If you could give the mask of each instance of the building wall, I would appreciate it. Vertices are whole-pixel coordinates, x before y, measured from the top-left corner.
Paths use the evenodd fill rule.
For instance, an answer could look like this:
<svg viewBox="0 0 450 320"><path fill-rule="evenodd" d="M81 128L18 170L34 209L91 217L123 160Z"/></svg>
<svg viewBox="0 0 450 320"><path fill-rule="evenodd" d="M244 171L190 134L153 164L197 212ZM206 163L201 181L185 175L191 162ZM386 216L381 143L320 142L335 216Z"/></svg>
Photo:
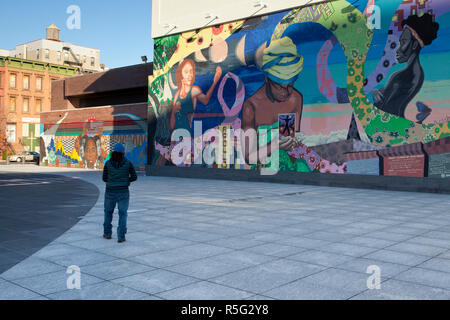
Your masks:
<svg viewBox="0 0 450 320"><path fill-rule="evenodd" d="M323 2L323 0L234 0L223 1L215 0L197 0L193 1L175 0L152 0L152 37L156 38L169 35L205 27L207 25L220 24L257 15L264 15L305 5Z"/></svg>
<svg viewBox="0 0 450 320"><path fill-rule="evenodd" d="M14 130L15 139L11 140L10 144L14 152L20 152L25 150L39 152L39 136L41 132L40 112L50 111L51 89L51 82L64 77L75 74L75 69L66 67L12 58L4 58L4 66L1 71L2 80L0 83L0 100L2 104L1 113L6 117L6 124L10 131ZM15 75L16 83L15 88L11 86L10 77ZM38 91L37 84L37 78L42 79L42 89ZM24 86L24 78L28 76L29 82L28 90ZM11 98L15 98L15 109L11 109ZM24 101L28 101L28 111L24 107ZM38 111L38 100L41 104Z"/></svg>
<svg viewBox="0 0 450 320"><path fill-rule="evenodd" d="M10 51L10 55L18 58L31 60L55 64L74 66L77 61L78 55L82 70L103 71L100 65L100 50L72 44L67 42L41 39L24 44L18 45L15 49ZM68 58L65 55L64 47L70 47L74 54L68 52ZM48 59L45 54L46 49L50 50ZM95 58L94 65L91 65L91 58ZM39 55L38 57L37 50L39 50ZM60 58L58 55L60 52Z"/></svg>
<svg viewBox="0 0 450 320"><path fill-rule="evenodd" d="M119 106L107 106L74 110L64 110L48 112L40 114L44 125L44 133L41 138L41 164L45 166L57 166L96 169L103 169L104 164L109 158L115 144L119 142L125 145L127 158L133 163L137 170L143 171L147 162L147 103Z"/></svg>
<svg viewBox="0 0 450 320"><path fill-rule="evenodd" d="M241 20L155 39L154 75L149 78L149 96L150 108L157 118L153 144L156 149L150 163L154 165L199 166L235 169L266 169L279 160L279 170L288 171L348 174L347 161L352 161L352 166L359 173L406 176L428 176L429 156L425 149L426 145L444 140L450 136L450 65L450 3L446 0L361 0L351 1L338 0ZM282 143L266 160L251 164L246 154L240 154L241 146L231 148L231 140L223 138L230 134L238 136L247 129L258 130L257 146L259 152L277 136ZM403 20L412 25L425 42L423 49L410 29L402 25ZM431 38L434 24L425 22L428 14L440 25L436 40ZM401 36L403 40L408 63L397 60ZM207 154L214 155L215 162L204 164ZM194 82L190 84L190 69L183 67L193 65ZM179 100L180 90L188 94L187 98ZM370 159L364 154L369 151L377 151ZM236 149L233 157L226 157L226 152ZM201 123L201 128L195 133L195 123ZM184 136L183 141L175 139L174 134ZM405 105L406 111L396 110L400 105ZM445 159L449 158L433 155L433 159ZM194 158L200 160L198 164L192 164ZM419 52L417 58L410 52ZM379 168L373 166L378 160ZM175 131L184 128L186 132Z"/></svg>

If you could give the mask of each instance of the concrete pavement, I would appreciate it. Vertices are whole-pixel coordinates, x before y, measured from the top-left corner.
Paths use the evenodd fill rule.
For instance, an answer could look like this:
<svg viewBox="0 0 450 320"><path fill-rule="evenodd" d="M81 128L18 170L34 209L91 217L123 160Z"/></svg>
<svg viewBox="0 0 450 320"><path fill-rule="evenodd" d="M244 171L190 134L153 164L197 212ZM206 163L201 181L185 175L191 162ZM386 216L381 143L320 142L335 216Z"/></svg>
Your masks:
<svg viewBox="0 0 450 320"><path fill-rule="evenodd" d="M306 186L139 176L139 180L131 188L132 196L129 218L127 242L123 244L101 238L103 217L103 185L100 172L28 166L1 167L0 171L25 170L29 172L55 173L66 176L77 176L98 186L102 191L95 206L82 220L63 235L41 250L0 275L0 299L232 299L450 299L450 195L445 195ZM73 264L81 268L81 290L68 290L66 269ZM368 290L367 280L372 275L366 273L368 267L374 265L381 269L381 290Z"/></svg>

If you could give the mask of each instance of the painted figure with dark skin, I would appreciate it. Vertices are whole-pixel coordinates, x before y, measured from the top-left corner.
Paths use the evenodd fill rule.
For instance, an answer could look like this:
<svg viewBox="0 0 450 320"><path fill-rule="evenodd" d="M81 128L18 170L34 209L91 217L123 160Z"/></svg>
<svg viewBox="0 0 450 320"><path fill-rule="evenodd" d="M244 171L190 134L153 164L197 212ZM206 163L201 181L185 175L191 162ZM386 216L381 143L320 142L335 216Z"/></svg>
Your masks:
<svg viewBox="0 0 450 320"><path fill-rule="evenodd" d="M101 148L100 139L98 136L94 137L88 137L86 136L82 138L80 152L81 150L81 156L87 168L91 169L95 169L98 164L100 160L101 154Z"/></svg>
<svg viewBox="0 0 450 320"><path fill-rule="evenodd" d="M385 87L379 90L374 90L372 94L375 106L380 109L391 114L405 118L405 111L409 104L422 88L425 78L425 74L420 62L419 56L423 47L431 44L437 37L437 33L439 29L439 24L434 22L432 16L428 13L420 17L415 15L409 17L401 23L404 28L404 30L400 37L400 45L397 51L397 57L398 63L406 63L405 69L397 72L392 75ZM418 103L419 112L424 112L420 109ZM428 115L431 113L431 109L427 108L429 110Z"/></svg>
<svg viewBox="0 0 450 320"><path fill-rule="evenodd" d="M242 121L242 128L244 132L249 129L253 129L258 132L259 129L275 129L274 126L278 126L279 114L295 114L295 131L300 133L300 129L303 106L303 95L294 88L294 84L303 67L303 59L298 53L296 47L289 38L286 37L276 41L273 41L269 47L265 49L263 60L263 70L266 75L266 80L263 86L252 96L245 101L243 106ZM264 146L256 141L249 141L244 151L246 161L248 162L251 154L253 158L261 148L267 148L267 155L271 155L271 144L269 140ZM297 145L297 141L291 136L281 136L279 143L279 149L289 152Z"/></svg>

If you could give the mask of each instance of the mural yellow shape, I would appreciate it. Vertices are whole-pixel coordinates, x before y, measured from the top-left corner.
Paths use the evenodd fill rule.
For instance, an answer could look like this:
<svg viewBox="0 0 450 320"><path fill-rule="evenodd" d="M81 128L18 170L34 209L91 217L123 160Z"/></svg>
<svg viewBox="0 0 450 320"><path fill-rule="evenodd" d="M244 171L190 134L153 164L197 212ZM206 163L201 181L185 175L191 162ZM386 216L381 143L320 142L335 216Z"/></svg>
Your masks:
<svg viewBox="0 0 450 320"><path fill-rule="evenodd" d="M241 28L245 21L246 20L240 20L234 22L228 23L218 26L209 27L196 31L185 32L180 35L177 45L177 49L163 69L154 70L153 75L149 77L149 85L151 85L155 79L168 73L173 66L191 54L209 47L214 43L220 43L229 37L237 30Z"/></svg>

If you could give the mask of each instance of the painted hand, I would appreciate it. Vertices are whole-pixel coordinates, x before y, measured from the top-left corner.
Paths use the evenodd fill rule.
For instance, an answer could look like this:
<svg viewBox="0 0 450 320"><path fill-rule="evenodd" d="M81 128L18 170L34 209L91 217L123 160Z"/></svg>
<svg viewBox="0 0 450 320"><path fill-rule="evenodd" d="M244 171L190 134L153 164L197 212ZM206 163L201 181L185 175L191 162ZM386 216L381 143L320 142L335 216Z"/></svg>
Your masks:
<svg viewBox="0 0 450 320"><path fill-rule="evenodd" d="M292 151L295 146L295 139L289 136L287 137L281 137L280 140L279 145L279 149L281 149L289 152Z"/></svg>

